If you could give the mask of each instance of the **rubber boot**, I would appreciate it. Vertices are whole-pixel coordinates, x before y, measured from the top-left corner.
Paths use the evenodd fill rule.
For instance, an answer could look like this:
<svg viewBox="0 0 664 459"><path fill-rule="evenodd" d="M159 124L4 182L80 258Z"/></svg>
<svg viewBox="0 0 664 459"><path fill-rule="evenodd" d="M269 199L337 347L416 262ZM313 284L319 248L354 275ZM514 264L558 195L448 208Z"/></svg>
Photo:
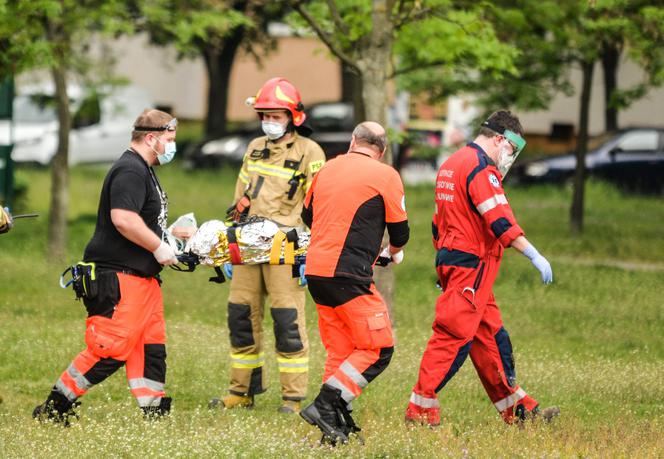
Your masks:
<svg viewBox="0 0 664 459"><path fill-rule="evenodd" d="M323 384L319 393L315 400L300 412L300 416L311 425L316 425L323 433L323 437L320 443L329 443L335 446L338 440L344 444L348 442L347 427L343 417L342 408L347 405L342 399L340 390L327 385Z"/></svg>
<svg viewBox="0 0 664 459"><path fill-rule="evenodd" d="M78 419L78 415L75 413L74 408L80 405L81 402L71 401L61 393L53 389L44 403L35 407L32 413L32 417L42 422L51 421L58 423L62 423L65 427L70 427L70 418L74 417L74 418Z"/></svg>
<svg viewBox="0 0 664 459"><path fill-rule="evenodd" d="M140 408L143 410L145 419L152 420L161 418L166 415L170 414L172 399L171 397L162 397L158 406L142 407Z"/></svg>

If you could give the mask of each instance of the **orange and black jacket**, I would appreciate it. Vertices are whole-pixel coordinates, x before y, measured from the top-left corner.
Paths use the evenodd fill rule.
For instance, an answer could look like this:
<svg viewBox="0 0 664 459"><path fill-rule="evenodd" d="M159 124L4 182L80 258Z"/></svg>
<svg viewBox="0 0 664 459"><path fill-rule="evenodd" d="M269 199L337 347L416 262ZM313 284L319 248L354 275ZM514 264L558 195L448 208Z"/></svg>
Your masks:
<svg viewBox="0 0 664 459"><path fill-rule="evenodd" d="M400 247L408 242L409 232L403 186L399 175L394 168L361 153L350 152L327 162L315 177L305 199L302 215L303 220L311 229L311 241L307 252L306 277L341 278L354 283L371 283L373 274L373 266L379 253L384 232L387 227L391 246Z"/></svg>

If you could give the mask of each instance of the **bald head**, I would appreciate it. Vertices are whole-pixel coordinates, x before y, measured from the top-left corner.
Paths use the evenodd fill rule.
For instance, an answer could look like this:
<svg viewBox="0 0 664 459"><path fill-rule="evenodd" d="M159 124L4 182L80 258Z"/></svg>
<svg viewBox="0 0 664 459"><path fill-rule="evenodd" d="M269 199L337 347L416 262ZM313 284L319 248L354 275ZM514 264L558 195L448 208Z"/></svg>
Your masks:
<svg viewBox="0 0 664 459"><path fill-rule="evenodd" d="M352 134L353 135L355 146L369 148L380 154L384 153L387 143L387 138L385 130L380 124L372 121L365 121L356 126Z"/></svg>

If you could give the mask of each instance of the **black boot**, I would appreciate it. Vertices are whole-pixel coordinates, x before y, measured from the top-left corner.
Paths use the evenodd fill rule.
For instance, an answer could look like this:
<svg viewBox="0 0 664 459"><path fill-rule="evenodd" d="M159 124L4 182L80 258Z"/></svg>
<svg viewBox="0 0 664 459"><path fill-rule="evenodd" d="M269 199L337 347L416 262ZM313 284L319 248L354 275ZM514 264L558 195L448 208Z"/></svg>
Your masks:
<svg viewBox="0 0 664 459"><path fill-rule="evenodd" d="M55 390L52 390L45 402L35 407L32 414L33 418L43 422L50 420L54 422L61 423L66 427L69 427L71 417L78 419L78 415L75 413L74 408L80 405L81 402L71 401L61 393Z"/></svg>
<svg viewBox="0 0 664 459"><path fill-rule="evenodd" d="M354 434L358 434L362 429L356 424L355 420L351 417L352 409L349 404L343 403L341 410L343 417L345 426L346 426L345 432L347 435Z"/></svg>
<svg viewBox="0 0 664 459"><path fill-rule="evenodd" d="M329 442L334 446L338 440L345 444L348 442L347 427L342 410L342 406L345 409L346 404L341 397L341 391L325 384L323 384L320 392L314 401L300 412L300 416L312 425L316 425L323 433L322 443Z"/></svg>
<svg viewBox="0 0 664 459"><path fill-rule="evenodd" d="M144 413L144 417L151 420L154 419L158 419L170 414L171 405L172 399L171 397L162 397L159 406L141 407Z"/></svg>

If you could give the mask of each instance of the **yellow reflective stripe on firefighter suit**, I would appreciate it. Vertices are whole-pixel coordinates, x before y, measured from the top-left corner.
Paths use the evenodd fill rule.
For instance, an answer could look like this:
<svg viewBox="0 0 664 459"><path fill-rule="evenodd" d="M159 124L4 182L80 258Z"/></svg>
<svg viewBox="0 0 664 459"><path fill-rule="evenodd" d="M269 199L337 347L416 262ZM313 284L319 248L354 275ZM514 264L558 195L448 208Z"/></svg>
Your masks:
<svg viewBox="0 0 664 459"><path fill-rule="evenodd" d="M278 357L277 360L280 372L291 373L301 373L308 372L308 358L286 358Z"/></svg>
<svg viewBox="0 0 664 459"><path fill-rule="evenodd" d="M262 353L256 354L236 354L232 353L230 354L231 360L231 367L234 368L250 368L248 369L258 368L264 365L264 353L260 352Z"/></svg>

